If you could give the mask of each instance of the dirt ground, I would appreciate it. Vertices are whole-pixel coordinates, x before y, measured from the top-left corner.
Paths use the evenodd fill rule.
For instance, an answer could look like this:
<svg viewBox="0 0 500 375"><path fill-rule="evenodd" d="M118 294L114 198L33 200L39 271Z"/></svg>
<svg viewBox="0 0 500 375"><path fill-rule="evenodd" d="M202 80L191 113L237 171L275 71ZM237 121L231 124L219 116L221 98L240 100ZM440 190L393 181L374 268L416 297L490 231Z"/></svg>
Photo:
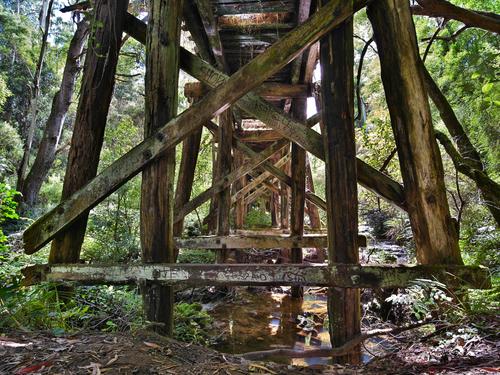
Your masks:
<svg viewBox="0 0 500 375"><path fill-rule="evenodd" d="M141 331L134 333L118 333L84 332L73 336L57 337L44 333L31 333L7 332L0 336L0 374L201 374L223 375L244 374L380 374L483 374L500 373L500 364L498 330L487 337L477 338L460 335L460 328L456 327L453 337L449 342L436 335L430 335L424 339L408 336L400 343L400 347L391 354L376 358L368 364L359 367L334 365L311 367L306 368L268 362L249 362L237 356L223 354L200 346L177 342L147 331ZM495 318L495 322L487 322L490 326L499 327Z"/></svg>

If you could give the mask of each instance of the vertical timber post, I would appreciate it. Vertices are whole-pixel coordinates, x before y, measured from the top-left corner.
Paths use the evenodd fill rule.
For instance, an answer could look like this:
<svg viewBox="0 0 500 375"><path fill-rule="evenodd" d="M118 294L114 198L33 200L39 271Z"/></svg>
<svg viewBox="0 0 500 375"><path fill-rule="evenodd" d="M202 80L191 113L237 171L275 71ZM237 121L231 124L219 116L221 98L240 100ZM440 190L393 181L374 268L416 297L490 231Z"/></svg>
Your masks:
<svg viewBox="0 0 500 375"><path fill-rule="evenodd" d="M449 210L445 188L442 161L435 138L427 95L421 71L415 30L408 2L396 0L378 0L368 7L367 14L372 24L380 58L382 79L396 142L405 191L405 196L416 248L418 262L424 264L463 264L458 245L458 237Z"/></svg>
<svg viewBox="0 0 500 375"><path fill-rule="evenodd" d="M124 20L129 1L110 2L102 0L95 0L93 8L94 18L93 22L102 26L93 28L89 40L89 45L84 65L82 84L66 171L62 194L62 200L69 197L96 176L108 112L114 89L116 68L118 60ZM66 230L55 238L52 244L48 263L74 263L78 262L87 224L88 213L77 220Z"/></svg>
<svg viewBox="0 0 500 375"><path fill-rule="evenodd" d="M354 61L353 38L353 23L351 18L320 40L321 88L321 112L323 128L322 130L325 147L326 196L327 206L328 256L329 263L340 263L355 264L359 262L359 256L357 243L358 227L358 214L356 156L354 125L354 94L353 71ZM336 288L329 288L328 299L328 311L330 322L330 334L332 345L336 348L360 333L360 306L358 289ZM351 353L334 359L339 362L360 363L360 349L358 345ZM340 6L352 9L352 0L342 0Z"/></svg>
<svg viewBox="0 0 500 375"><path fill-rule="evenodd" d="M233 127L232 112L230 108L219 114L219 125L217 169L220 177L227 175L231 172L232 164L232 147ZM230 232L231 187L226 187L218 194L217 201L218 205L217 216L217 236L227 236ZM221 249L217 254L217 263L224 263L229 260L230 253L228 249Z"/></svg>
<svg viewBox="0 0 500 375"><path fill-rule="evenodd" d="M303 236L305 205L305 188L306 166L306 151L295 143L292 143L291 156L291 180L292 184L291 189L291 203L290 234L299 237ZM292 114L298 120L305 121L307 116L307 98L295 98L292 103ZM302 263L303 257L302 248L292 248L290 256L291 263ZM303 288L296 286L291 288L292 298L300 298L303 294Z"/></svg>
<svg viewBox="0 0 500 375"><path fill-rule="evenodd" d="M146 42L146 66L145 87L146 91L145 136L149 136L175 116L177 112L178 94L180 26L182 17L182 0L151 0ZM145 168L142 174L141 207L141 239L143 262L156 262L175 263L175 255L173 225L175 161L175 147ZM173 287L150 283L142 287L144 306L147 320L158 323L157 331L171 336L173 332L173 306L174 300Z"/></svg>
<svg viewBox="0 0 500 375"><path fill-rule="evenodd" d="M182 208L185 204L189 202L192 190L196 166L200 147L202 132L203 128L200 128L190 135L183 141L182 148L182 154L179 169L179 173L175 193L175 206L174 211L176 212ZM175 237L181 236L183 231L184 223L184 218L175 223L174 224L173 232ZM196 103L197 99L193 99Z"/></svg>
<svg viewBox="0 0 500 375"><path fill-rule="evenodd" d="M244 201L244 197L240 197L237 201L235 205L235 229L243 229L244 225L245 215L245 210L246 212ZM242 152L235 150L235 169L238 168L244 164L245 160L244 154ZM238 188L234 190L239 190L245 187L247 178L244 176L239 179L235 185Z"/></svg>

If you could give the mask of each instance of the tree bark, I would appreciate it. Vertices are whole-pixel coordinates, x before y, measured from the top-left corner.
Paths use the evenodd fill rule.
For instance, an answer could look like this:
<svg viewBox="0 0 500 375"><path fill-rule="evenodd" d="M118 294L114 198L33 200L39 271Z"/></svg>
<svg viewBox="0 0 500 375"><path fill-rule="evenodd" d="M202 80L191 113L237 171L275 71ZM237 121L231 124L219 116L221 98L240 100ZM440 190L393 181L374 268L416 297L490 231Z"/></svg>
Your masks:
<svg viewBox="0 0 500 375"><path fill-rule="evenodd" d="M356 156L354 125L354 72L353 19L347 21L320 40L320 59L322 83L321 88L321 98L322 134L324 142L325 160L328 246L328 260L330 264L334 263L359 264L359 255L357 242L358 232L358 210ZM340 347L360 333L360 304L359 289L328 288L328 313L330 321L329 329L332 347ZM340 363L360 363L360 348L358 344L347 354L333 359ZM343 9L352 9L352 1L344 0L342 4Z"/></svg>
<svg viewBox="0 0 500 375"><path fill-rule="evenodd" d="M489 209L499 227L500 224L500 185L488 177L485 172L474 168L465 160L455 148L449 138L443 133L436 131L436 137L452 160L456 170L473 180L476 184L480 192L485 205Z"/></svg>
<svg viewBox="0 0 500 375"><path fill-rule="evenodd" d="M42 139L34 162L29 172L23 185L22 194L23 203L29 207L33 206L37 201L39 192L42 185L47 176L56 156L56 152L59 142L67 112L70 105L74 90L76 78L81 69L81 58L87 35L88 35L88 24L85 19L77 23L77 28L70 42L65 65L59 90L54 96L50 113L46 123Z"/></svg>
<svg viewBox="0 0 500 375"><path fill-rule="evenodd" d="M498 226L500 226L500 188L498 184L489 177L484 167L479 154L473 145L460 122L456 116L450 104L423 64L422 67L425 85L429 95L439 111L442 120L458 148L458 152L456 151L451 142L444 134L436 132L436 136L451 158L457 170L472 179L476 184L486 206L494 218Z"/></svg>
<svg viewBox="0 0 500 375"><path fill-rule="evenodd" d="M418 5L413 5L411 8L413 14L435 17L441 17L447 19L453 19L461 22L470 27L477 27L496 33L500 33L500 16L494 13L471 10L454 5L445 0L417 0Z"/></svg>
<svg viewBox="0 0 500 375"><path fill-rule="evenodd" d="M441 158L435 138L429 105L420 66L421 62L418 53L415 30L408 3L395 0L381 0L368 6L367 12L374 30L374 37L378 47L383 84L397 146L409 215L416 247L417 259L421 264L462 264L457 233L449 211L444 181L444 172Z"/></svg>
<svg viewBox="0 0 500 375"><path fill-rule="evenodd" d="M154 134L177 114L178 94L180 28L182 16L182 0L150 0L149 5L149 18L146 42L146 65L145 88L146 93L145 130L145 138ZM175 263L175 251L173 227L174 221L175 146L144 169L142 176L141 199L141 244L143 261L147 263ZM149 321L162 323L154 328L159 332L169 336L173 335L173 318L174 302L173 287L153 283L143 285L143 301L146 317Z"/></svg>
<svg viewBox="0 0 500 375"><path fill-rule="evenodd" d="M34 74L29 110L29 126L27 132L23 155L18 172L17 190L22 192L24 186L34 135L36 127L36 123L38 110L38 101L40 93L40 84L42 71L46 52L47 42L50 26L53 3L55 1L51 0L47 3L43 3L42 6L41 15L44 22L42 33L42 38L39 56ZM42 13L46 10L46 14Z"/></svg>
<svg viewBox="0 0 500 375"><path fill-rule="evenodd" d="M116 70L125 15L127 9L128 1L115 2L104 0L97 0L94 5L94 22L99 24L103 27L96 27L89 39L89 46L85 61L79 103L77 111L62 193L62 200L66 199L85 185L96 176L108 112L114 88ZM63 232L55 237L50 252L49 263L74 263L78 261L87 223L88 211Z"/></svg>

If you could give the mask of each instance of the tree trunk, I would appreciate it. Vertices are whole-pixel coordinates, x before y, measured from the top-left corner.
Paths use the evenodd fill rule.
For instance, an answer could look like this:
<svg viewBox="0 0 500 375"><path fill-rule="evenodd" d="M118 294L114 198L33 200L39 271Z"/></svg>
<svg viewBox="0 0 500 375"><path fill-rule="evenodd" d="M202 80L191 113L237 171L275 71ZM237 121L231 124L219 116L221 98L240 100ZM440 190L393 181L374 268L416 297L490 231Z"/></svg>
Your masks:
<svg viewBox="0 0 500 375"><path fill-rule="evenodd" d="M40 93L40 83L42 70L43 68L51 19L52 6L54 1L50 0L47 4L43 3L42 6L41 14L44 21L42 38L39 56L34 75L29 110L29 126L27 132L23 155L18 172L17 191L23 191L31 150L34 135L36 127L36 121L38 109L38 101ZM46 7L46 14L43 14L45 9Z"/></svg>
<svg viewBox="0 0 500 375"><path fill-rule="evenodd" d="M47 176L55 158L66 115L72 99L77 75L81 69L80 63L83 49L88 33L88 23L84 20L77 24L77 28L72 38L68 49L66 61L59 90L54 96L50 113L46 123L42 139L34 162L29 172L23 185L22 194L23 203L29 207L33 206L36 203L41 186Z"/></svg>
<svg viewBox="0 0 500 375"><path fill-rule="evenodd" d="M354 125L354 74L353 23L350 19L320 40L320 57L322 84L321 89L321 99L322 133L324 142L325 158L328 246L328 263L358 264L359 260L357 240L358 234L358 212L356 156ZM358 289L328 288L328 311L330 322L330 334L332 346L339 347L360 333L360 298ZM358 344L349 354L333 359L340 363L360 363L360 348ZM352 9L352 1L346 0L341 2L344 9Z"/></svg>
<svg viewBox="0 0 500 375"><path fill-rule="evenodd" d="M458 152L454 153L450 147L454 148L451 144L446 142L447 137L443 134L440 137L438 133L436 135L451 158L457 170L469 177L475 182L486 206L489 210L494 218L498 226L500 226L500 188L496 182L489 178L484 168L479 154L473 145L455 114L451 106L424 65L422 63L423 74L426 88L429 95L439 111L442 120L457 146Z"/></svg>
<svg viewBox="0 0 500 375"><path fill-rule="evenodd" d="M383 84L397 146L409 215L416 247L417 259L421 264L462 264L458 243L458 237L455 226L450 215L445 188L443 167L433 128L430 110L421 70L421 62L418 53L415 30L408 2L395 0L380 0L368 6L368 15L374 30L374 37L378 47Z"/></svg>
<svg viewBox="0 0 500 375"><path fill-rule="evenodd" d="M106 0L97 0L94 5L94 22L102 24L102 27L96 28L89 39L89 46L85 60L79 104L77 111L62 193L62 200L68 198L96 176L108 112L113 92L124 19L127 8L128 1L115 2ZM74 263L78 262L87 224L88 212L78 219L63 232L55 237L53 241L49 258L49 263Z"/></svg>

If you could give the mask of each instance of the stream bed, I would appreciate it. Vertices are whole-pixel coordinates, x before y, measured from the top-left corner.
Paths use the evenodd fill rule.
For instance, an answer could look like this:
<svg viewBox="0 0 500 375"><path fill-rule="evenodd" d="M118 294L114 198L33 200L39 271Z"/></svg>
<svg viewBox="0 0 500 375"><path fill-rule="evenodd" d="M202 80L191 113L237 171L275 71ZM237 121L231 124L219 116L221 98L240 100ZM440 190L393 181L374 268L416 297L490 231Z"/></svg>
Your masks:
<svg viewBox="0 0 500 375"><path fill-rule="evenodd" d="M270 289L266 288L238 288L234 299L223 303L204 305L205 310L209 311L214 320L213 336L218 338L212 348L222 352L232 354L239 354L248 352L284 348L304 351L321 348L331 348L328 326L327 311L327 300L325 288L304 288L304 299L292 299L287 287ZM408 258L404 249L391 243L379 242L372 245L362 251L360 255L363 262L378 263L406 263ZM373 355L385 353L388 348L380 337L365 341L362 347L362 360L365 364L372 359ZM306 366L332 364L331 358L316 357L291 359L282 357L272 359L277 362ZM391 261L387 262L387 256Z"/></svg>

